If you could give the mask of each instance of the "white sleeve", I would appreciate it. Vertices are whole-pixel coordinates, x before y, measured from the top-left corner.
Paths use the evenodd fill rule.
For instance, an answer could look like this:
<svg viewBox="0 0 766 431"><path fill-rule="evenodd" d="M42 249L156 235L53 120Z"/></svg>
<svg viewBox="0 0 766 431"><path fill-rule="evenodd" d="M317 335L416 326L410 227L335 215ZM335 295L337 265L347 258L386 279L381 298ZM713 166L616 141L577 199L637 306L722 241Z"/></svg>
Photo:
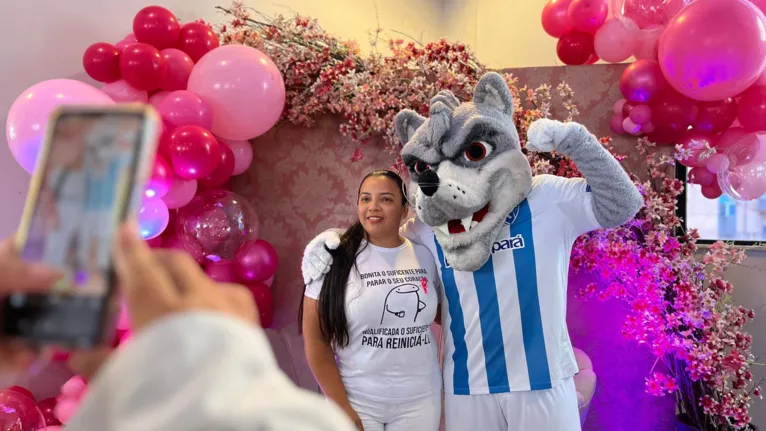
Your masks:
<svg viewBox="0 0 766 431"><path fill-rule="evenodd" d="M320 294L323 286L324 281L324 277L313 281L306 286L304 295L314 300L318 300Z"/></svg>
<svg viewBox="0 0 766 431"><path fill-rule="evenodd" d="M585 233L602 228L597 220L593 211L591 190L584 178L568 178L551 175L539 175L534 177L533 190L543 194L542 198L557 205L572 228L573 240Z"/></svg>
<svg viewBox="0 0 766 431"><path fill-rule="evenodd" d="M426 244L424 235L432 235L432 231L430 227L426 225L417 217L412 217L401 226L400 231L400 235L415 244L424 245Z"/></svg>
<svg viewBox="0 0 766 431"><path fill-rule="evenodd" d="M284 375L278 366L264 332L259 328L218 313L204 312L187 312L165 318L143 331L116 352L92 383L76 414L67 425L67 429L83 431L126 431L211 430L250 431L260 429L275 431L353 431L354 427L339 409L320 395L299 389Z"/></svg>

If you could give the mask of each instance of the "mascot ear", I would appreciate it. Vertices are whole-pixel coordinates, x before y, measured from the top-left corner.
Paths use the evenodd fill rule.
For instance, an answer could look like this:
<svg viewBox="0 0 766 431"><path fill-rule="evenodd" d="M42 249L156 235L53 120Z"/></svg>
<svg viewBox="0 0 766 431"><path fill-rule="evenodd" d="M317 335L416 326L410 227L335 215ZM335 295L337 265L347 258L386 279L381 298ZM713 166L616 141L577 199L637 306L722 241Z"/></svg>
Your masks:
<svg viewBox="0 0 766 431"><path fill-rule="evenodd" d="M489 72L481 77L474 90L473 100L474 104L482 104L491 106L501 111L507 115L512 117L514 108L513 98L505 80L501 75L495 72Z"/></svg>
<svg viewBox="0 0 766 431"><path fill-rule="evenodd" d="M426 120L426 119L413 110L409 109L404 109L397 114L394 119L394 124L397 135L403 145L408 143L417 130Z"/></svg>

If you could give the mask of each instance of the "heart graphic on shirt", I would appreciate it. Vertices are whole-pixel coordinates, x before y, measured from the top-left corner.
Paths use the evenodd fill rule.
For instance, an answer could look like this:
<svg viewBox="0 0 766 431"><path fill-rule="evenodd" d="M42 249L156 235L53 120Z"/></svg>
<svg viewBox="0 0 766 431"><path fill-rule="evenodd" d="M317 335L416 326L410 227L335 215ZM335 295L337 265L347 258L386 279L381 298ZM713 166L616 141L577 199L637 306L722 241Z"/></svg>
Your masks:
<svg viewBox="0 0 766 431"><path fill-rule="evenodd" d="M428 292L428 280L425 276L423 277L422 277L420 281L421 287L426 295Z"/></svg>

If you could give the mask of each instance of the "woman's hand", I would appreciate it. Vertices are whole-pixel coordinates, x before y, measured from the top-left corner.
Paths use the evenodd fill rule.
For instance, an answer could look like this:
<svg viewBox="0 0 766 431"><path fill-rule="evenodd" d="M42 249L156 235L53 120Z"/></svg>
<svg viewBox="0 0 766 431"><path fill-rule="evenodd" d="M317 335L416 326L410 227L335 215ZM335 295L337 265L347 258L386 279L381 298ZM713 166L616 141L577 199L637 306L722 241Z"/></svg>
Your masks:
<svg viewBox="0 0 766 431"><path fill-rule="evenodd" d="M343 409L344 411L349 417L352 421L356 427L358 431L364 431L364 429L362 421L360 417L356 411L349 405Z"/></svg>

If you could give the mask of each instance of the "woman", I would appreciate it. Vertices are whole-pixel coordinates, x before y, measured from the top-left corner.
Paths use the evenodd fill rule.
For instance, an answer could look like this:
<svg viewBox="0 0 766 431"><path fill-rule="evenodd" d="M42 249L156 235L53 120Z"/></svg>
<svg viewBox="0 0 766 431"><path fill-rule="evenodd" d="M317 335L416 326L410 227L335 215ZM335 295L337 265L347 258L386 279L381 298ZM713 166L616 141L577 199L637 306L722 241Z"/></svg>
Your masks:
<svg viewBox="0 0 766 431"><path fill-rule="evenodd" d="M374 171L364 178L359 188L357 209L358 219L341 237L340 247L334 251L334 261L326 278L307 285L300 316L308 362L317 381L325 394L348 414L361 431L434 431L438 429L441 410L441 378L437 355L437 343L430 330L430 325L437 318L441 292L439 277L431 254L426 248L412 243L399 236L399 227L408 214L405 186L401 178L391 171Z"/></svg>

